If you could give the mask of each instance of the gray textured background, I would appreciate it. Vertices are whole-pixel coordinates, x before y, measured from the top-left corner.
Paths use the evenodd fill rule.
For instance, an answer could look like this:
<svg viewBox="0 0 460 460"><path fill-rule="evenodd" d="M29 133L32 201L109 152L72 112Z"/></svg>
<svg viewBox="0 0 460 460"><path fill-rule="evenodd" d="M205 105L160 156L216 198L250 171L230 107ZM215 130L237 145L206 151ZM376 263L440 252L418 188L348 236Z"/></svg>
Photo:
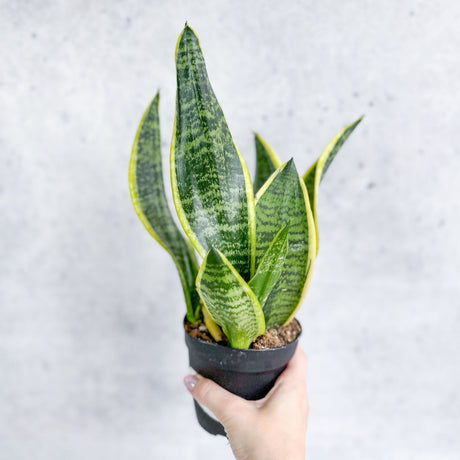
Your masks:
<svg viewBox="0 0 460 460"><path fill-rule="evenodd" d="M226 440L209 436L198 428L182 379L188 368L181 327L185 307L175 269L167 254L148 235L134 213L128 193L127 172L130 150L141 114L156 91L160 87L164 157L167 162L174 110L174 45L186 18L200 36L213 85L237 142L252 171L254 152L252 130L260 131L284 159L294 156L301 171L308 166L339 129L364 113L365 120L348 141L322 185L319 203L321 246L312 288L299 315L305 332L301 341L309 356L309 387L312 408L308 436L308 459L458 459L460 455L460 372L459 237L460 3L456 1L290 1L283 5L279 1L107 2L1 1L0 5L0 239L0 460L65 460L231 459Z"/></svg>

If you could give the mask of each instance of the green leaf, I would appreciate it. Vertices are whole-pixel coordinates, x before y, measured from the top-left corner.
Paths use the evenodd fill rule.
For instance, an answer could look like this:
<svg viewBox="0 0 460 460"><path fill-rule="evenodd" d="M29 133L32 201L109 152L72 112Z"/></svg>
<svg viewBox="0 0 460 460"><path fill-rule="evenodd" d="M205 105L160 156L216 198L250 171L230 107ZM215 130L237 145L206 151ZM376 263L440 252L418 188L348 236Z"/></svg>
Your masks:
<svg viewBox="0 0 460 460"><path fill-rule="evenodd" d="M198 270L198 266L193 248L180 232L173 219L167 201L165 193L162 169L161 146L159 116L159 92L145 111L136 135L132 151L129 170L129 184L132 201L137 214L147 230L166 250L172 257L178 269L187 305L187 319L192 322L196 322L200 309L200 302L195 286L195 281Z"/></svg>
<svg viewBox="0 0 460 460"><path fill-rule="evenodd" d="M219 249L245 279L250 279L255 270L255 205L251 180L245 163L234 142L221 109L209 81L202 52L198 38L192 29L186 26L179 38L176 50L177 92L175 122L171 150L171 179L176 210L183 228L194 246L203 258L212 247Z"/></svg>
<svg viewBox="0 0 460 460"><path fill-rule="evenodd" d="M297 171L292 159L274 173L259 191L256 198L257 243L256 250L256 264L260 262L279 228L289 223L288 239L289 247L286 254L282 273L278 282L273 289L263 307L267 328L288 323L294 316L301 304L306 294L312 277L316 250L316 237L313 218L305 186Z"/></svg>
<svg viewBox="0 0 460 460"><path fill-rule="evenodd" d="M282 165L282 162L272 148L268 144L259 134L255 134L256 156L256 172L254 184L254 190L255 194L259 190L274 171Z"/></svg>
<svg viewBox="0 0 460 460"><path fill-rule="evenodd" d="M228 338L230 347L247 349L258 336L265 333L265 322L262 309L256 296L244 280L221 252L212 248L205 257L197 277L196 285L200 296L213 320L222 327Z"/></svg>
<svg viewBox="0 0 460 460"><path fill-rule="evenodd" d="M356 127L364 117L359 118L359 119L342 129L331 141L318 159L303 176L304 181L307 189L315 223L316 235L317 235L316 244L317 245L316 252L319 250L319 239L317 217L317 196L320 183L333 160L342 146Z"/></svg>
<svg viewBox="0 0 460 460"><path fill-rule="evenodd" d="M253 278L249 282L248 284L259 300L260 304L263 306L273 288L279 279L283 269L285 256L288 249L288 241L287 239L290 226L286 225L279 231L270 245L262 259Z"/></svg>

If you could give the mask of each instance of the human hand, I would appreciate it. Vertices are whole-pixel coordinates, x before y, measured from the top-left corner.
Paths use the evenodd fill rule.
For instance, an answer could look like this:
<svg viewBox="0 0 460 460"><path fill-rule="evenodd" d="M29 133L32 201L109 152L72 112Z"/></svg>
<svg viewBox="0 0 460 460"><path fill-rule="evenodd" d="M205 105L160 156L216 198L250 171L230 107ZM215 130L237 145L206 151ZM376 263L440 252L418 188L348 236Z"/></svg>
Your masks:
<svg viewBox="0 0 460 460"><path fill-rule="evenodd" d="M285 459L296 460L305 459L305 438L309 410L306 384L307 366L306 355L298 345L296 351L286 368L276 381L274 386L263 399L255 401L248 401L227 391L212 381L198 374L185 377L184 382L188 390L197 401L211 410L224 427L236 460L281 460Z"/></svg>

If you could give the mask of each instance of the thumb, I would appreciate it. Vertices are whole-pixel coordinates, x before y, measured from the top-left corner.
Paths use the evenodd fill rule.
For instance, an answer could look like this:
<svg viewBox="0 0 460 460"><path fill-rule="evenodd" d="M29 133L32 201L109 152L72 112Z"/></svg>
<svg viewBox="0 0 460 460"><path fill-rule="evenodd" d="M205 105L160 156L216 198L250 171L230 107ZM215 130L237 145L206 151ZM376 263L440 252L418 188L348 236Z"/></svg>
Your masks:
<svg viewBox="0 0 460 460"><path fill-rule="evenodd" d="M233 415L240 414L246 407L246 401L242 398L226 390L211 380L203 377L198 374L185 376L184 381L185 385L196 401L210 409L219 421L224 425L231 419Z"/></svg>

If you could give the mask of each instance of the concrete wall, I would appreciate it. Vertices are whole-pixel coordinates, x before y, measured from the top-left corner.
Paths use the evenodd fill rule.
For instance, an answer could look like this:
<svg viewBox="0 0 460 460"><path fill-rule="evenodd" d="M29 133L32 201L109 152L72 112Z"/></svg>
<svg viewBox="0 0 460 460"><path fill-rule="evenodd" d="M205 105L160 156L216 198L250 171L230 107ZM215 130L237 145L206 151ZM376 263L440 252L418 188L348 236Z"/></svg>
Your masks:
<svg viewBox="0 0 460 460"><path fill-rule="evenodd" d="M233 458L225 440L202 433L194 419L192 402L181 381L187 370L187 358L180 325L186 308L173 262L142 227L132 207L126 180L131 144L143 110L160 87L164 156L167 163L174 111L175 84L174 47L185 20L199 33L207 61L209 74L236 141L252 170L254 163L253 130L259 131L287 161L292 155L301 171L309 165L339 129L364 113L366 119L347 142L322 185L319 199L320 251L312 286L299 317L304 326L302 344L309 356L309 389L312 408L308 436L309 459L458 459L460 448L460 369L459 236L460 4L456 1L250 1L82 1L0 1L1 58L0 87L0 460L113 460Z"/></svg>

